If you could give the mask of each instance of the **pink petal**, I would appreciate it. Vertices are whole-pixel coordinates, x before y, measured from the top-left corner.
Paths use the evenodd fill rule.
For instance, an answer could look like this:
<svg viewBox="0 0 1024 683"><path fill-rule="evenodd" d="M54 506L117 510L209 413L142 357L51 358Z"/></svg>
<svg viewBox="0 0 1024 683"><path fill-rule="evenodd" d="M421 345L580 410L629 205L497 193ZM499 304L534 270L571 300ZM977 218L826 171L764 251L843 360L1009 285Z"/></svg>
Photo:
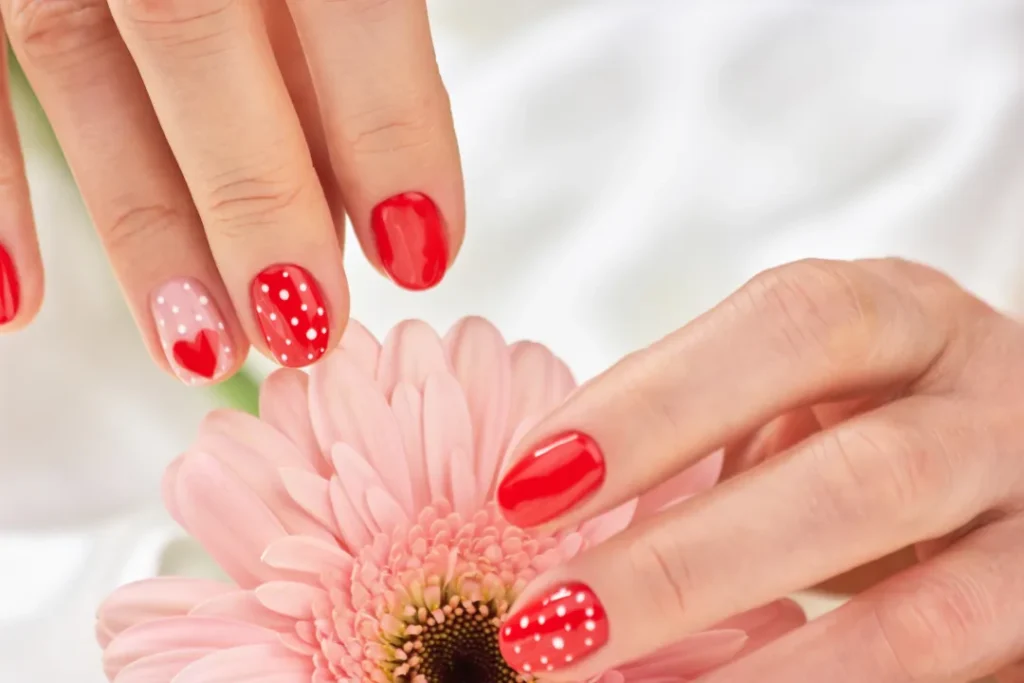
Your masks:
<svg viewBox="0 0 1024 683"><path fill-rule="evenodd" d="M744 648L744 654L754 651L804 625L807 620L802 608L792 600L782 599L759 608L734 616L716 627L744 630L749 638Z"/></svg>
<svg viewBox="0 0 1024 683"><path fill-rule="evenodd" d="M717 481L721 473L725 451L719 450L678 474L645 493L639 499L635 517L641 519L649 517L663 509L711 488Z"/></svg>
<svg viewBox="0 0 1024 683"><path fill-rule="evenodd" d="M329 497L333 515L342 538L348 548L357 549L365 547L372 542L373 534L364 521L363 516L356 508L354 503L348 497L338 476L333 476L329 484Z"/></svg>
<svg viewBox="0 0 1024 683"><path fill-rule="evenodd" d="M230 649L210 655L188 666L175 677L171 683L308 683L313 672L312 659L295 653L278 642Z"/></svg>
<svg viewBox="0 0 1024 683"><path fill-rule="evenodd" d="M171 650L192 649L219 649L263 642L272 642L276 640L276 633L255 625L222 619L206 617L178 616L139 624L124 631L115 638L104 652L104 668L109 678L113 679L123 668L144 657Z"/></svg>
<svg viewBox="0 0 1024 683"><path fill-rule="evenodd" d="M325 528L335 534L339 533L331 510L328 489L328 481L319 475L302 470L292 469L282 469L277 473L284 488L291 500L310 516Z"/></svg>
<svg viewBox="0 0 1024 683"><path fill-rule="evenodd" d="M411 501L412 490L406 456L397 424L388 404L373 380L344 352L339 350L330 354L313 369L311 377L311 411L313 427L324 452L330 452L333 445L341 443L348 444L365 458L379 474L389 492L406 507L407 512L412 513Z"/></svg>
<svg viewBox="0 0 1024 683"><path fill-rule="evenodd" d="M506 448L503 454L498 468L499 474L503 474L512 464L512 460L515 455L515 448L539 421L542 416L536 416L530 415L521 420L518 426L513 429Z"/></svg>
<svg viewBox="0 0 1024 683"><path fill-rule="evenodd" d="M507 424L509 430L515 429L523 420L530 416L545 416L563 402L576 385L571 373L566 365L542 345L530 342L519 342L511 346L512 384L510 418ZM505 446L514 445L506 441Z"/></svg>
<svg viewBox="0 0 1024 683"><path fill-rule="evenodd" d="M263 551L275 540L287 535L277 518L258 497L243 482L216 459L203 453L192 453L182 462L177 479L176 500L186 528L237 583L244 588L252 587L274 576L275 571L260 562Z"/></svg>
<svg viewBox="0 0 1024 683"><path fill-rule="evenodd" d="M603 514L584 522L580 527L579 532L588 542L592 546L603 542L626 528L634 519L637 506L637 499L632 499Z"/></svg>
<svg viewBox="0 0 1024 683"><path fill-rule="evenodd" d="M114 680L114 683L168 683L183 669L190 664L216 651L208 648L193 648L161 652L144 657L123 668Z"/></svg>
<svg viewBox="0 0 1024 683"><path fill-rule="evenodd" d="M190 612L190 616L200 616L222 618L256 625L282 633L294 631L296 621L281 615L266 608L261 604L252 591L244 591L240 590L226 595L215 597L197 606Z"/></svg>
<svg viewBox="0 0 1024 683"><path fill-rule="evenodd" d="M366 502L366 493L371 487L383 488L384 486L380 475L363 457L347 444L339 443L331 449L331 458L346 498L358 513L364 526L373 534L383 531L391 531L391 529L380 529Z"/></svg>
<svg viewBox="0 0 1024 683"><path fill-rule="evenodd" d="M409 470L413 497L413 510L419 510L431 503L430 489L427 476L423 443L422 394L409 384L399 383L392 392L391 403L392 411L399 428Z"/></svg>
<svg viewBox="0 0 1024 683"><path fill-rule="evenodd" d="M269 546L262 557L263 562L275 568L318 575L329 570L340 570L345 571L351 568L353 559L349 554L340 548L337 544L303 536L289 536L276 541Z"/></svg>
<svg viewBox="0 0 1024 683"><path fill-rule="evenodd" d="M426 379L423 398L423 420L425 461L432 499L450 498L448 470L449 472L451 454L456 451L472 453L472 427L469 413L461 386L453 376L448 374L434 374Z"/></svg>
<svg viewBox="0 0 1024 683"><path fill-rule="evenodd" d="M113 639L116 634L100 621L97 621L95 625L95 637L101 649L106 648Z"/></svg>
<svg viewBox="0 0 1024 683"><path fill-rule="evenodd" d="M361 324L354 320L350 319L347 324L339 346L358 364L362 367L369 376L374 377L379 363L381 347L377 339Z"/></svg>
<svg viewBox="0 0 1024 683"><path fill-rule="evenodd" d="M98 611L98 619L112 636L136 624L166 617L184 615L197 605L211 598L236 591L237 587L226 583L190 578L168 577L158 577L131 583L119 588L102 603Z"/></svg>
<svg viewBox="0 0 1024 683"><path fill-rule="evenodd" d="M286 581L272 581L259 586L255 591L256 597L263 606L277 613L300 620L310 620L313 616L313 604L327 604L329 595L322 589L302 583Z"/></svg>
<svg viewBox="0 0 1024 683"><path fill-rule="evenodd" d="M473 427L475 456L474 470L477 474L479 490L490 492L498 474L499 459L504 450L511 397L511 354L502 336L492 324L482 318L472 317L464 319L455 325L445 338L445 344L455 376L463 387Z"/></svg>
<svg viewBox="0 0 1024 683"><path fill-rule="evenodd" d="M180 455L169 464L165 470L161 482L161 495L164 506L171 517L180 525L185 527L178 508L176 495L178 474L185 455Z"/></svg>
<svg viewBox="0 0 1024 683"><path fill-rule="evenodd" d="M327 462L322 458L320 449L313 431L309 413L308 375L300 370L285 368L281 368L272 373L261 385L259 406L260 418L289 438L304 457L321 475L328 475Z"/></svg>
<svg viewBox="0 0 1024 683"><path fill-rule="evenodd" d="M220 435L244 448L255 456L277 468L290 467L315 471L313 466L290 439L266 422L249 414L233 410L215 410L207 415L200 425L198 440L201 444L205 436Z"/></svg>
<svg viewBox="0 0 1024 683"><path fill-rule="evenodd" d="M695 678L726 663L741 652L747 640L746 633L736 630L719 630L705 632L690 636L675 644L639 661L618 668L625 676L627 680L648 679L661 677L679 679Z"/></svg>
<svg viewBox="0 0 1024 683"><path fill-rule="evenodd" d="M381 487L371 487L366 494L366 505L378 528L385 531L408 526L409 518L395 499Z"/></svg>
<svg viewBox="0 0 1024 683"><path fill-rule="evenodd" d="M432 374L441 373L450 374L451 370L441 340L433 329L424 322L416 320L408 320L400 323L391 330L384 342L378 367L377 380L385 395L390 396L395 386L400 382L407 383L422 392L427 377Z"/></svg>
<svg viewBox="0 0 1024 683"><path fill-rule="evenodd" d="M474 513L481 509L482 503L482 496L478 495L480 491L487 490L480 487L478 482L474 477L472 462L469 455L465 451L457 450L450 455L450 469L453 510L465 519L471 519Z"/></svg>

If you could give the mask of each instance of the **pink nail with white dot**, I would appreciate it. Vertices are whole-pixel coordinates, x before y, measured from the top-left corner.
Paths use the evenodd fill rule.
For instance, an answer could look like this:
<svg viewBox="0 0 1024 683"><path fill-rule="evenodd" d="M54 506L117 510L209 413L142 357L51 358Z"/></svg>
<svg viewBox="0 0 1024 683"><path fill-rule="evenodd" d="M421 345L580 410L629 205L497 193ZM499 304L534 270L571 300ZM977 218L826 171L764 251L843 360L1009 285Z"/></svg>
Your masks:
<svg viewBox="0 0 1024 683"><path fill-rule="evenodd" d="M150 297L151 310L163 349L174 372L185 383L191 385L207 384L224 378L234 365L235 355L224 320L216 303L202 284L192 278L179 278L167 282L155 290Z"/></svg>
<svg viewBox="0 0 1024 683"><path fill-rule="evenodd" d="M316 361L326 353L330 330L325 300L315 280L310 273L300 266L288 264L278 264L264 269L252 281L250 292L254 313L267 346L277 361L286 367L303 367Z"/></svg>
<svg viewBox="0 0 1024 683"><path fill-rule="evenodd" d="M516 611L502 626L499 639L501 653L510 666L521 673L539 675L567 667L597 650L607 642L609 635L608 619L604 609L594 592L585 584L577 582L559 586L543 597Z"/></svg>

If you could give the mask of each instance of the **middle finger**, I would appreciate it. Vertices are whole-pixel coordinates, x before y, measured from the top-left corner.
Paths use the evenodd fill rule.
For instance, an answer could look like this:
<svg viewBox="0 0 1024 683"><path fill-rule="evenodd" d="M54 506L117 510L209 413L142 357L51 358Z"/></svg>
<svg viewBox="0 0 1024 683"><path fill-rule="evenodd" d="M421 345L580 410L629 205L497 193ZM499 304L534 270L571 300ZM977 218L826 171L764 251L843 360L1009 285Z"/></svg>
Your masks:
<svg viewBox="0 0 1024 683"><path fill-rule="evenodd" d="M110 0L115 20L136 62L204 223L215 259L237 310L250 312L241 317L255 346L269 351L278 362L294 368L319 359L336 340L347 318L348 300L340 243L300 125L279 70L263 23L259 3L222 0L201 3L188 0Z"/></svg>

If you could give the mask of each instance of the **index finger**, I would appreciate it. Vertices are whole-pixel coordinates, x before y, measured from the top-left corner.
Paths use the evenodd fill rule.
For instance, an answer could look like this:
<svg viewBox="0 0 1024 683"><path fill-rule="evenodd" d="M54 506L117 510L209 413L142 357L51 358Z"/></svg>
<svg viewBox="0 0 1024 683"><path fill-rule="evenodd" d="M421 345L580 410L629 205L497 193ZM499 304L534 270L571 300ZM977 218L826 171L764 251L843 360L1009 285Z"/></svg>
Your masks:
<svg viewBox="0 0 1024 683"><path fill-rule="evenodd" d="M945 277L920 267L895 261L855 262L802 261L761 274L704 316L645 350L628 357L576 393L524 439L497 489L498 502L507 519L518 526L571 525L610 509L647 490L725 444L748 433L786 411L826 399L916 381L941 357L951 336L951 307L935 302L935 292L951 290Z"/></svg>

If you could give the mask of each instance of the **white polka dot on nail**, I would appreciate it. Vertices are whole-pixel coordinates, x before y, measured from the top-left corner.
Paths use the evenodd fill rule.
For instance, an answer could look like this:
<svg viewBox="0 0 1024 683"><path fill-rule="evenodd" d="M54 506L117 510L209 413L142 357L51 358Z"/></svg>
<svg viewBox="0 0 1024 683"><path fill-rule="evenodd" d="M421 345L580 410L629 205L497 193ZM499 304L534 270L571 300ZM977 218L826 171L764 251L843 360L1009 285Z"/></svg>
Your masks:
<svg viewBox="0 0 1024 683"><path fill-rule="evenodd" d="M321 332L324 334L327 334L327 328L321 328Z"/></svg>
<svg viewBox="0 0 1024 683"><path fill-rule="evenodd" d="M208 297L204 296L200 296L199 300L200 304L206 306L209 302L209 301Z"/></svg>
<svg viewBox="0 0 1024 683"><path fill-rule="evenodd" d="M158 320L158 324L162 327L165 326L165 322L163 319L159 319L161 320Z"/></svg>
<svg viewBox="0 0 1024 683"><path fill-rule="evenodd" d="M301 306L301 310L304 312L308 311L308 305L306 304L302 304Z"/></svg>
<svg viewBox="0 0 1024 683"><path fill-rule="evenodd" d="M506 636L510 636L512 632L512 631L511 627L506 627L504 632Z"/></svg>
<svg viewBox="0 0 1024 683"><path fill-rule="evenodd" d="M302 283L301 285L300 283L299 290L303 292L304 292L308 290L308 286L306 283Z"/></svg>
<svg viewBox="0 0 1024 683"><path fill-rule="evenodd" d="M529 624L529 618L525 616L520 619L520 620L519 624L521 628L526 628Z"/></svg>
<svg viewBox="0 0 1024 683"><path fill-rule="evenodd" d="M531 670L531 666L528 664L524 664L522 668L524 672L530 672Z"/></svg>
<svg viewBox="0 0 1024 683"><path fill-rule="evenodd" d="M268 293L270 288L269 289L269 285L265 284L264 284L262 285L261 286L261 291L265 293Z"/></svg>
<svg viewBox="0 0 1024 683"><path fill-rule="evenodd" d="M306 357L310 360L314 359L313 358L313 354L311 353Z"/></svg>
<svg viewBox="0 0 1024 683"><path fill-rule="evenodd" d="M311 340L315 340L317 336L317 331L311 328L307 331L306 335L307 339Z"/></svg>
<svg viewBox="0 0 1024 683"><path fill-rule="evenodd" d="M576 602L578 603L582 603L584 602L586 598L585 594L581 592L582 593L577 593L576 598Z"/></svg>
<svg viewBox="0 0 1024 683"><path fill-rule="evenodd" d="M290 296L290 294L287 290L283 289L279 291L279 298L282 300L288 300Z"/></svg>
<svg viewBox="0 0 1024 683"><path fill-rule="evenodd" d="M318 307L317 312L318 315L322 315L324 314L324 310L322 307Z"/></svg>
<svg viewBox="0 0 1024 683"><path fill-rule="evenodd" d="M180 312L180 308L177 306L172 306L171 311L172 309L172 313L176 314Z"/></svg>
<svg viewBox="0 0 1024 683"><path fill-rule="evenodd" d="M584 643L586 647L591 647L593 644L593 640L589 638L585 639Z"/></svg>
<svg viewBox="0 0 1024 683"><path fill-rule="evenodd" d="M594 616L594 609L592 608L587 608L585 611L585 615L589 618Z"/></svg>
<svg viewBox="0 0 1024 683"><path fill-rule="evenodd" d="M541 625L543 625L544 624L546 620L544 616L542 614L538 619L538 623Z"/></svg>
<svg viewBox="0 0 1024 683"><path fill-rule="evenodd" d="M592 621L586 621L585 626L586 630L591 631L595 630L596 626L594 622Z"/></svg>
<svg viewBox="0 0 1024 683"><path fill-rule="evenodd" d="M183 284L183 289L187 291L191 290L191 285L187 282Z"/></svg>
<svg viewBox="0 0 1024 683"><path fill-rule="evenodd" d="M556 610L556 614L560 617L564 617L566 614L566 609L564 605L560 605Z"/></svg>
<svg viewBox="0 0 1024 683"><path fill-rule="evenodd" d="M571 624L567 623L564 628L565 631L571 631Z"/></svg>
<svg viewBox="0 0 1024 683"><path fill-rule="evenodd" d="M515 645L514 647L514 651L516 654L520 654L521 652L521 648L519 645Z"/></svg>
<svg viewBox="0 0 1024 683"><path fill-rule="evenodd" d="M288 359L288 358L287 354L282 354L281 359L283 361L287 361Z"/></svg>
<svg viewBox="0 0 1024 683"><path fill-rule="evenodd" d="M538 633L534 635L534 640L535 642L539 642L541 639L541 637L539 633Z"/></svg>
<svg viewBox="0 0 1024 683"><path fill-rule="evenodd" d="M292 340L288 339L285 340L286 345L290 345L292 344Z"/></svg>
<svg viewBox="0 0 1024 683"><path fill-rule="evenodd" d="M286 278L290 277L290 273L288 271L284 271L282 274L283 277Z"/></svg>
<svg viewBox="0 0 1024 683"><path fill-rule="evenodd" d="M165 299L163 296L159 296L158 298L157 296L157 303L161 305L162 305L165 303Z"/></svg>
<svg viewBox="0 0 1024 683"><path fill-rule="evenodd" d="M297 326L299 322L298 318L297 317L293 317L290 322L292 326Z"/></svg>
<svg viewBox="0 0 1024 683"><path fill-rule="evenodd" d="M566 655L565 658L565 662L567 663L572 662L573 658L573 656L571 655Z"/></svg>
<svg viewBox="0 0 1024 683"><path fill-rule="evenodd" d="M271 321L276 321L277 317L276 313L271 313L269 317Z"/></svg>
<svg viewBox="0 0 1024 683"><path fill-rule="evenodd" d="M548 662L548 658L545 656L541 656L540 661L543 664L547 664Z"/></svg>
<svg viewBox="0 0 1024 683"><path fill-rule="evenodd" d="M223 322L219 322L221 323L218 323L218 329L223 330L225 329L224 323Z"/></svg>
<svg viewBox="0 0 1024 683"><path fill-rule="evenodd" d="M178 333L183 335L186 334L187 330L186 326L182 324L177 327L177 329Z"/></svg>
<svg viewBox="0 0 1024 683"><path fill-rule="evenodd" d="M194 319L198 322L202 322L203 318L202 315L197 314Z"/></svg>
<svg viewBox="0 0 1024 683"><path fill-rule="evenodd" d="M559 637L552 638L552 645L556 650L560 650L564 648L565 643L563 638Z"/></svg>

